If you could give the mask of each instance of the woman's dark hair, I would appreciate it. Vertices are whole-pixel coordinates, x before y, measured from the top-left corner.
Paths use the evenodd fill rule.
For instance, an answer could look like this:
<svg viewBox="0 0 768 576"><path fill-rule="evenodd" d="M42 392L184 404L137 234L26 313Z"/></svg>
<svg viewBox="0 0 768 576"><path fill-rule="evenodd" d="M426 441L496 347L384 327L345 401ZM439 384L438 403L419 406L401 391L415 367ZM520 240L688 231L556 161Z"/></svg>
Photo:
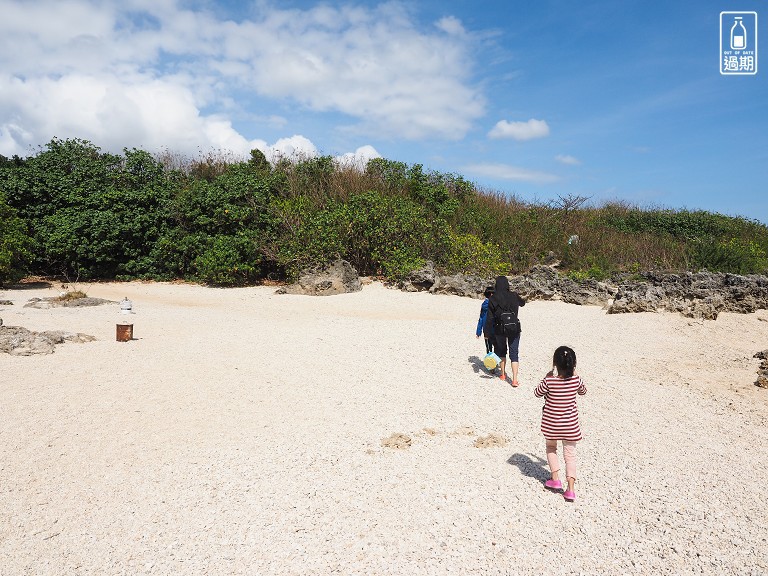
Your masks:
<svg viewBox="0 0 768 576"><path fill-rule="evenodd" d="M553 364L557 369L558 375L562 378L568 378L572 377L576 366L576 356L574 351L570 348L566 346L560 346L555 351L553 357Z"/></svg>

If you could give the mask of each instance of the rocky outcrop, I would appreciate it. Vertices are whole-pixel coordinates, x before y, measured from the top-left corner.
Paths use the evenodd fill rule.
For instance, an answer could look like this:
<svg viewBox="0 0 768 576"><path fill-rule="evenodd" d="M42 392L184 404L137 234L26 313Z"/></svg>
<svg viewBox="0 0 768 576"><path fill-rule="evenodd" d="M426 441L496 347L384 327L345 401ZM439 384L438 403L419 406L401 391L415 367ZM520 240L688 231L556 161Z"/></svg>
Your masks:
<svg viewBox="0 0 768 576"><path fill-rule="evenodd" d="M427 261L422 268L412 271L398 286L403 290L408 292L429 291L435 283L439 275L437 274L433 261Z"/></svg>
<svg viewBox="0 0 768 576"><path fill-rule="evenodd" d="M540 265L533 268L524 275L509 277L510 289L517 292L527 300L561 300L565 302L583 305L606 305L615 295L618 289L613 284L592 279L577 281L557 273L555 269L549 266Z"/></svg>
<svg viewBox="0 0 768 576"><path fill-rule="evenodd" d="M768 309L768 277L753 275L746 276L720 273L700 272L698 273L668 274L647 273L642 275L642 280L637 282L627 282L620 285L615 298L608 310L609 313L639 312L664 310L679 313L687 317L715 320L720 312L750 313L760 309Z"/></svg>
<svg viewBox="0 0 768 576"><path fill-rule="evenodd" d="M573 304L604 306L610 314L666 311L679 313L686 317L715 320L721 312L750 313L760 309L768 309L768 277L755 275L744 276L731 274L706 272L670 274L652 272L631 276L617 276L604 281L592 279L579 280L559 274L554 266L538 265L525 274L509 277L510 289L517 292L527 300L558 300ZM494 278L463 274L441 275L429 261L395 285L400 289L411 292L419 291L482 298L485 287L494 284ZM328 267L309 270L303 273L296 284L280 288L277 292L283 294L327 295L358 291L363 287L355 269L346 261L340 260Z"/></svg>
<svg viewBox="0 0 768 576"><path fill-rule="evenodd" d="M574 304L604 306L610 314L666 311L679 313L687 317L715 320L720 312L750 313L760 309L768 309L768 277L755 275L744 276L731 274L703 272L695 273L665 274L651 272L631 277L619 276L603 281L591 279L578 280L559 274L553 266L538 265L525 274L509 277L510 289L517 292L527 300L559 300ZM406 291L427 291L438 294L451 294L482 298L485 287L494 284L494 279L468 275L441 276L430 261L412 273L397 286Z"/></svg>
<svg viewBox="0 0 768 576"><path fill-rule="evenodd" d="M346 260L339 260L326 267L318 267L302 272L299 277L298 281L294 284L279 288L275 293L279 294L296 294L320 296L332 295L360 291L363 286L357 271Z"/></svg>
<svg viewBox="0 0 768 576"><path fill-rule="evenodd" d="M509 277L510 288L529 300L562 300L569 303L597 305L605 305L612 299L618 289L614 285L594 280L576 281L561 275L551 266L540 265L523 275ZM427 291L437 294L451 294L476 298L483 298L485 287L494 285L495 278L461 274L442 276L436 272L432 262L427 262L424 267L411 273L406 279L399 283L398 287L406 291Z"/></svg>
<svg viewBox="0 0 768 576"><path fill-rule="evenodd" d="M403 280L395 284L399 288L407 292L428 291L435 294L448 294L474 298L481 297L486 287L493 284L493 280L475 275L456 274L452 275L440 275L436 270L433 261L427 261L421 268L413 271Z"/></svg>
<svg viewBox="0 0 768 576"><path fill-rule="evenodd" d="M755 383L755 385L759 387L768 389L768 350L764 350L755 354L754 357L762 360L758 369L758 377Z"/></svg>
<svg viewBox="0 0 768 576"><path fill-rule="evenodd" d="M18 356L27 356L37 354L52 354L56 345L66 342L72 342L79 343L95 341L95 337L86 334L57 331L34 332L22 327L8 326L0 326L0 352Z"/></svg>
<svg viewBox="0 0 768 576"><path fill-rule="evenodd" d="M55 297L42 299L38 298L32 298L23 307L30 308L47 309L55 307L81 307L96 306L106 304L115 304L116 302L109 300L98 298L87 297L64 300Z"/></svg>
<svg viewBox="0 0 768 576"><path fill-rule="evenodd" d="M448 294L475 298L481 296L488 285L493 285L493 282L478 276L470 275L457 274L448 276L437 276L433 285L430 287L429 292L437 294Z"/></svg>

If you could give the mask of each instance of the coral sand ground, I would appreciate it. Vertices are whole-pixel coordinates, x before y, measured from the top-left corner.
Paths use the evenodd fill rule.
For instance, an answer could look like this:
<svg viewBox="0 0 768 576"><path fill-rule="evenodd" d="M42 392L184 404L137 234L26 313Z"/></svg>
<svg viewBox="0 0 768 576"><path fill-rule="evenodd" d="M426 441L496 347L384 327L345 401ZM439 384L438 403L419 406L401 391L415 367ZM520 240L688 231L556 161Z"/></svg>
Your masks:
<svg viewBox="0 0 768 576"><path fill-rule="evenodd" d="M360 292L324 298L274 294L274 288L213 289L190 285L130 283L83 286L89 296L133 300L135 315L121 317L118 305L40 310L22 307L29 298L55 295L51 289L5 290L0 296L14 303L0 307L5 325L94 335L95 342L60 344L53 354L22 357L0 354L0 576L79 574L542 574L765 574L768 570L768 492L764 488L768 391L754 386L759 361L752 355L768 347L768 310L744 315L723 313L716 321L692 320L670 312L608 315L599 307L535 301L522 308L521 387L514 389L488 374L482 366L483 343L474 336L480 300L394 291L375 283ZM542 402L531 391L550 366L552 351L563 343L575 348L589 392L578 404L585 438L578 446L579 469L575 504L542 488L548 474L539 423ZM116 324L127 319L134 324L133 341L116 342Z"/></svg>

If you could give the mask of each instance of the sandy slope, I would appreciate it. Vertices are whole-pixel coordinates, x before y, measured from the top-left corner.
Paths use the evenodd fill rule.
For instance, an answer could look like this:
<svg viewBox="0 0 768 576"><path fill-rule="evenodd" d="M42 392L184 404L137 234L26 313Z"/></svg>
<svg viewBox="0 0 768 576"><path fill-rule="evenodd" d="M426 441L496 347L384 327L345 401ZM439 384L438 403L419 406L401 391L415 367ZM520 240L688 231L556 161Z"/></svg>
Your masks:
<svg viewBox="0 0 768 576"><path fill-rule="evenodd" d="M134 341L115 342L118 305L81 309L23 309L28 298L56 295L52 289L2 291L16 305L0 307L5 324L40 330L62 329L96 335L96 343L60 345L52 356L0 357L0 575L281 574L736 574L768 573L768 492L766 488L768 391L756 388L757 351L768 348L768 310L749 315L724 314L715 322L696 321L669 314L606 315L601 308L535 301L522 309L521 386L516 390L487 374L480 363L484 345L473 336L481 301L455 297L402 293L374 284L355 294L321 298L274 295L274 288L215 289L189 285L132 283L83 286L90 296L134 301ZM531 394L558 344L574 346L590 393L579 401L585 439L579 446L578 501L571 505L541 487L548 475L539 425L541 401ZM412 437L410 449L383 448L380 441L395 432ZM473 442L494 432L509 440L505 447L476 448Z"/></svg>

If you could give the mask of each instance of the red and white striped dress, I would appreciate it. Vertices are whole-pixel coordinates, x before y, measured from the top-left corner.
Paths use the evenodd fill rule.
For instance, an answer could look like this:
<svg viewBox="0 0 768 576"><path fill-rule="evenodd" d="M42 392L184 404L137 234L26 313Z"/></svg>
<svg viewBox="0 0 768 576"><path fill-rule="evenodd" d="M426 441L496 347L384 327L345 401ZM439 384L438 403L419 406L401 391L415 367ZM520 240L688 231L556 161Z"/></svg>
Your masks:
<svg viewBox="0 0 768 576"><path fill-rule="evenodd" d="M580 376L575 375L570 378L561 378L553 375L545 377L535 389L534 393L536 397L544 397L545 401L542 413L541 430L545 438L549 440L556 440L577 441L582 439L576 402L576 395L585 395L587 390Z"/></svg>

